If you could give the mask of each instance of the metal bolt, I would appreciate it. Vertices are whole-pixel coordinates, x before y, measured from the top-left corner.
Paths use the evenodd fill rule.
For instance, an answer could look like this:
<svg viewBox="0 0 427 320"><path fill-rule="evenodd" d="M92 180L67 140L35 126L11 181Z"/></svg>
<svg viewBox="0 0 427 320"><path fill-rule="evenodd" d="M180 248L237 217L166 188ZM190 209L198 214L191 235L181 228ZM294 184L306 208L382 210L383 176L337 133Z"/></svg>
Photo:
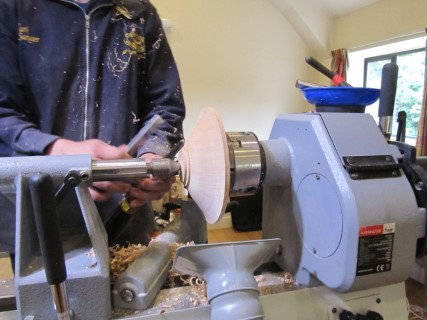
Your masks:
<svg viewBox="0 0 427 320"><path fill-rule="evenodd" d="M83 180L81 181L85 181L89 180L90 176L90 173L87 171L84 171L80 172L80 178Z"/></svg>
<svg viewBox="0 0 427 320"><path fill-rule="evenodd" d="M68 178L68 183L72 185L75 185L77 181L77 179L75 177L71 176L69 177Z"/></svg>
<svg viewBox="0 0 427 320"><path fill-rule="evenodd" d="M122 289L121 296L120 294L122 300L128 303L132 302L134 300L135 296L134 292L132 290L128 289L124 289L123 291Z"/></svg>

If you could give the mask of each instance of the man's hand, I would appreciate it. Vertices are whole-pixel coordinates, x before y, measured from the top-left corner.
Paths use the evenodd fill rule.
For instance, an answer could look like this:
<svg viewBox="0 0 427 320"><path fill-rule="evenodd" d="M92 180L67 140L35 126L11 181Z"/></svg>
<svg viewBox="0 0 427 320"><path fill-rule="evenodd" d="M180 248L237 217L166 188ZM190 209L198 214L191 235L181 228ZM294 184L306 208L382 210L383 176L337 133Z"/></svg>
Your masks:
<svg viewBox="0 0 427 320"><path fill-rule="evenodd" d="M49 145L46 151L46 155L60 155L83 154L91 154L94 160L106 160L121 159L132 158L125 152L123 147L119 147L112 146L100 140L94 139L78 142L70 140L60 138Z"/></svg>
<svg viewBox="0 0 427 320"><path fill-rule="evenodd" d="M126 193L131 200L130 207L139 207L150 201L161 199L164 194L170 190L172 184L175 180L175 176L166 180L154 178L139 179L134 186L129 184L115 181L94 182L89 189L91 195L94 200L102 202L107 200L111 197L113 193ZM105 143L100 140L93 139L80 142L77 142L65 139L58 139L49 146L46 151L46 155L60 155L83 154L90 154L94 160L103 160L128 159L132 157L126 153L125 146L117 147L112 146ZM140 156L150 163L153 158L162 158L155 154L148 153Z"/></svg>
<svg viewBox="0 0 427 320"><path fill-rule="evenodd" d="M124 148L120 148L109 145L100 140L93 139L80 142L77 142L65 139L58 139L49 146L46 151L46 155L61 155L84 154L90 154L94 160L104 160L127 159L131 158L124 150ZM131 189L131 185L125 183L119 182L103 181L105 182L94 182L89 189L89 191L93 199L100 202L107 201L111 197L113 193L128 193Z"/></svg>

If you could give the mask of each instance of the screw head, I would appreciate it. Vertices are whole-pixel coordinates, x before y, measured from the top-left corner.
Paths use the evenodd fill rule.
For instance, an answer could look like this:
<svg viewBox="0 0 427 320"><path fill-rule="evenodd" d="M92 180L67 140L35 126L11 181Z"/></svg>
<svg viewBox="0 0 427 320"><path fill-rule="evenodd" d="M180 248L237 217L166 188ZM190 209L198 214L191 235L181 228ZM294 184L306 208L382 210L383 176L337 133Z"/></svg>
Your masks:
<svg viewBox="0 0 427 320"><path fill-rule="evenodd" d="M125 290L122 290L120 295L122 300L128 303L132 302L134 300L135 296L134 292L132 290L128 289L123 289Z"/></svg>

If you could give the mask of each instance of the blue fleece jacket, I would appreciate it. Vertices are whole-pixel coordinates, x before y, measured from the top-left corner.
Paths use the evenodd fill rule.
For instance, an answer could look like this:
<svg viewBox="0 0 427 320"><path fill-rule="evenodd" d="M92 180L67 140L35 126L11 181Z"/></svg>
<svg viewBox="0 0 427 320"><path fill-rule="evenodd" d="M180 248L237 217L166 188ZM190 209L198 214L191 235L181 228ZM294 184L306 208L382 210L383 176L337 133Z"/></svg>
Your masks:
<svg viewBox="0 0 427 320"><path fill-rule="evenodd" d="M78 141L96 138L116 146L127 143L154 114L160 114L165 121L145 143L138 154L149 152L165 155L176 142L182 138L182 122L185 116L185 108L177 68L156 10L148 0L91 0L86 11L72 0L0 0L0 156L33 155L42 155L48 145L60 137ZM14 213L9 213L5 201L0 201L0 249L13 251Z"/></svg>
<svg viewBox="0 0 427 320"><path fill-rule="evenodd" d="M45 147L60 136L76 141L97 138L116 146L129 142L146 120L158 113L166 120L163 127L144 145L145 150L163 155L167 153L171 145L181 138L185 109L177 69L156 11L147 0L125 0L114 3L110 0L96 0L91 2L86 12L72 1L60 0L0 0L0 156L9 156L17 154L34 155L43 154Z"/></svg>

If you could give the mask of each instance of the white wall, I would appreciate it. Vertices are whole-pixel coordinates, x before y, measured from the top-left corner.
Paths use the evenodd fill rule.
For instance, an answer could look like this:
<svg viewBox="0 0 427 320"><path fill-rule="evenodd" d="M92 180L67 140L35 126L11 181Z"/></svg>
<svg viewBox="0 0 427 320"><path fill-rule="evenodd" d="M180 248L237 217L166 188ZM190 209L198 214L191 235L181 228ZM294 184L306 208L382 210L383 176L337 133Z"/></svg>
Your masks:
<svg viewBox="0 0 427 320"><path fill-rule="evenodd" d="M310 54L308 47L280 12L271 2L262 0L182 0L176 1L152 0L162 18L170 20L171 28L167 33L180 72L187 108L187 117L184 123L184 129L186 136L190 133L201 109L208 106L215 107L222 115L226 131L253 131L261 141L268 138L275 117L280 113L301 112L311 109L294 85L297 79L311 80L315 72L304 62L304 57Z"/></svg>
<svg viewBox="0 0 427 320"><path fill-rule="evenodd" d="M356 49L362 47L366 47L373 44L390 42L400 38L404 39L417 34L424 34L424 30L427 26L427 0L382 0L370 6L361 9L357 11L339 18L334 21L334 25L333 48L341 48Z"/></svg>
<svg viewBox="0 0 427 320"><path fill-rule="evenodd" d="M184 123L185 135L190 133L201 109L208 106L215 107L222 115L226 131L253 131L262 141L268 138L275 117L280 113L301 112L312 110L312 106L306 103L299 92L294 86L296 79L302 79L329 85L328 79L311 68L304 61L304 56L313 55L329 67L328 51L343 47L352 49L417 33L422 33L427 24L427 0L383 0L345 16L330 20L326 13L315 10L308 12L303 7L314 0L181 0L172 1L164 0L152 0L162 18L169 19L172 27L167 33L179 68L187 107L187 117ZM329 36L326 30L332 30ZM320 16L313 20L315 14Z"/></svg>
<svg viewBox="0 0 427 320"><path fill-rule="evenodd" d="M330 52L333 24L332 15L323 8L320 0L268 0L274 4L284 17L292 26L309 47L313 54L319 60L329 56Z"/></svg>

